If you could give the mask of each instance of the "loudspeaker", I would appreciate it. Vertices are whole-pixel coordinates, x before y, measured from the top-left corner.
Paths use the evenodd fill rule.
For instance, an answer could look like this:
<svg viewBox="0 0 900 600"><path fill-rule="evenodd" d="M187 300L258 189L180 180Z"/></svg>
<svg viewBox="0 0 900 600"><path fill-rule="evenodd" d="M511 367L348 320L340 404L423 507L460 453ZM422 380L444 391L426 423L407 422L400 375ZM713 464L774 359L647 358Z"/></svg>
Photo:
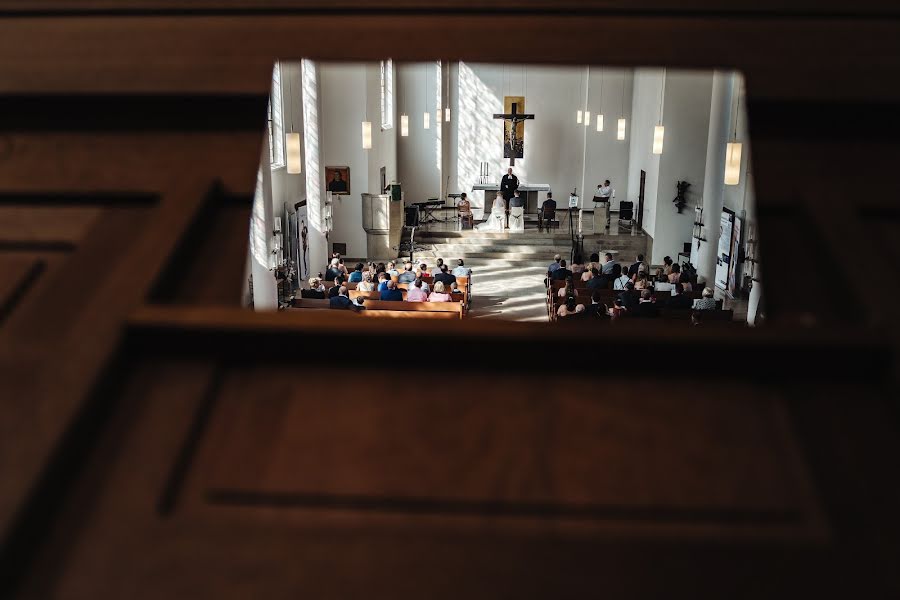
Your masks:
<svg viewBox="0 0 900 600"><path fill-rule="evenodd" d="M417 227L419 224L419 212L418 207L412 206L405 208L405 225L408 227Z"/></svg>

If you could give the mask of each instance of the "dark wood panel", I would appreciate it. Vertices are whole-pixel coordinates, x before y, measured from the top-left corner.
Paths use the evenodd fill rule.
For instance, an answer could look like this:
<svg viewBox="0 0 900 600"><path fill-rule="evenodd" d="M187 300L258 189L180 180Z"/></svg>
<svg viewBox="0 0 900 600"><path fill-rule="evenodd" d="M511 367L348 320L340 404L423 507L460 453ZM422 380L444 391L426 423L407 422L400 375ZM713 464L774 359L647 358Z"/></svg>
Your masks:
<svg viewBox="0 0 900 600"><path fill-rule="evenodd" d="M492 15L398 15L332 16L186 17L14 19L0 21L0 67L6 75L0 83L0 93L36 92L258 94L269 90L269 71L274 59L300 59L370 60L390 56L396 60L449 59L484 61L626 65L666 65L672 68L736 68L747 72L749 93L758 98L857 100L900 100L900 81L883 75L900 69L900 24L892 19L854 20L852 28L840 20L765 18L584 16L574 13L564 16L504 16L503 26L539 43L513 46L494 43L499 19ZM465 40L465 43L435 45L435 40ZM605 42L601 50L596 43L597 31L603 32ZM234 39L242 39L240 54L235 53ZM141 64L137 75L128 65Z"/></svg>
<svg viewBox="0 0 900 600"><path fill-rule="evenodd" d="M17 243L25 245L33 243L59 242L74 245L82 238L104 209L95 207L23 206L0 205L0 239L5 243Z"/></svg>

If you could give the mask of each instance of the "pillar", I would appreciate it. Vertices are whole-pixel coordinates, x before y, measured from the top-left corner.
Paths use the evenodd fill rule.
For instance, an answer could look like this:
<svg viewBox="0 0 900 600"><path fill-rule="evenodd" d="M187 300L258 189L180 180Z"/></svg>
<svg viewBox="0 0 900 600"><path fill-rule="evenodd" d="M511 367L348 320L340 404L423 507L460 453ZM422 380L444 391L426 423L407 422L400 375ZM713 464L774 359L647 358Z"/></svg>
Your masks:
<svg viewBox="0 0 900 600"><path fill-rule="evenodd" d="M692 243L691 261L697 269L699 277L705 281L707 286L714 287L719 238L719 222L724 203L724 174L726 158L726 149L731 127L732 98L735 77L733 73L715 70L713 77L710 118L702 203L703 209L703 220L702 237L706 240Z"/></svg>
<svg viewBox="0 0 900 600"><path fill-rule="evenodd" d="M761 306L762 296L762 286L759 265L757 264L754 270L754 276L752 281L752 285L749 297L747 315L747 323L753 327L756 323L756 318Z"/></svg>

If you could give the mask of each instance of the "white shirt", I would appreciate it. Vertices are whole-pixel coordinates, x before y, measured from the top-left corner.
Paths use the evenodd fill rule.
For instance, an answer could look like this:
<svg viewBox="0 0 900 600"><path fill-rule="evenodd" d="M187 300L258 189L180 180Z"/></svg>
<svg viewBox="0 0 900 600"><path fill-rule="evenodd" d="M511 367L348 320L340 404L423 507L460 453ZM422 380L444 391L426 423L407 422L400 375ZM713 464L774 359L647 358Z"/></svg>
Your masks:
<svg viewBox="0 0 900 600"><path fill-rule="evenodd" d="M597 195L602 198L606 198L608 199L611 195L613 189L609 186L599 186Z"/></svg>
<svg viewBox="0 0 900 600"><path fill-rule="evenodd" d="M624 290L626 283L631 279L626 275L622 275L614 281L614 290Z"/></svg>

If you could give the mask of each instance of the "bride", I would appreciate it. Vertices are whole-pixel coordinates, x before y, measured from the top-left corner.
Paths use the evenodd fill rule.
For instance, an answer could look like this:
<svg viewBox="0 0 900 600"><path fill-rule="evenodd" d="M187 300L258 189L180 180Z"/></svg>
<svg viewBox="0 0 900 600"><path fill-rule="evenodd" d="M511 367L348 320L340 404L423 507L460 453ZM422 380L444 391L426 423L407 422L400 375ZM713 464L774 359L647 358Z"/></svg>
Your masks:
<svg viewBox="0 0 900 600"><path fill-rule="evenodd" d="M486 221L478 225L476 229L480 231L503 231L505 228L506 213L505 215L506 207L505 200L500 192L498 192L493 203L491 211Z"/></svg>

